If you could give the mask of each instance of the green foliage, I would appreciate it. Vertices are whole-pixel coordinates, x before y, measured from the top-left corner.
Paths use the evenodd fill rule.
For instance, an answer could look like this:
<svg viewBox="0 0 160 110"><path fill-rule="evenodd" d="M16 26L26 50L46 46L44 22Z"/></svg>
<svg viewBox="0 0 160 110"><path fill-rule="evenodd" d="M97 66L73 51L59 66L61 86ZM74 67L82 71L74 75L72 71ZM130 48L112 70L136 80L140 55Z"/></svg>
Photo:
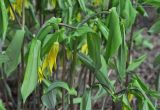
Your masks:
<svg viewBox="0 0 160 110"><path fill-rule="evenodd" d="M25 102L27 98L34 90L36 88L38 76L37 73L39 64L40 56L40 50L41 42L39 40L33 39L31 45L29 52L28 61L27 60L27 65L26 69L23 84L22 82L21 92L23 100L23 102Z"/></svg>
<svg viewBox="0 0 160 110"><path fill-rule="evenodd" d="M25 104L30 105L30 98L35 99L32 104L38 105L37 109L42 109L46 107L48 109L56 109L73 110L75 104L81 110L93 110L92 103L96 103L103 98L111 98L113 105L108 105L112 107L115 103L121 104L119 109L128 110L132 110L133 106L132 102L135 98L135 102L137 109L150 110L156 110L159 105L153 104L160 96L160 94L149 87L136 73L136 69L146 60L147 56L146 54L136 58L132 53L137 47L153 49L152 43L142 35L143 29L139 29L135 33L136 20L140 14L147 17L147 12L143 6L146 4L158 8L160 3L159 0L134 0L134 3L130 0L49 0L42 0L38 1L34 0L26 0L23 2L20 0L7 0L9 1L0 0L0 55L1 75L0 77L7 87L3 88L10 90L10 88L6 83L11 78L13 80L17 79L16 84L18 83L17 98L12 99L12 92L9 91L9 97L11 98L12 104L10 105L17 105L20 110L22 108L21 101ZM159 34L160 22L158 21L147 31L152 34ZM155 60L154 64L157 69L160 62L160 56L158 55ZM0 109L5 110L4 105L0 99ZM38 99L42 99L40 103L36 103ZM159 90L159 81L158 80L157 90ZM15 18L14 20L10 18Z"/></svg>

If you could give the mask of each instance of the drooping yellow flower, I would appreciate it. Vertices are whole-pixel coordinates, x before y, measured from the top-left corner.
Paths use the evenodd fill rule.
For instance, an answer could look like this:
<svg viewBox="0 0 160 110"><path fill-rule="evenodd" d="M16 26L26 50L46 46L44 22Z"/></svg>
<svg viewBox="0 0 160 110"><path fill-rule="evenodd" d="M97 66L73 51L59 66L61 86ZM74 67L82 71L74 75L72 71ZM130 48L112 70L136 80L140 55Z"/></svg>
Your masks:
<svg viewBox="0 0 160 110"><path fill-rule="evenodd" d="M52 47L48 55L48 62L50 71L52 74L52 70L54 66L55 71L57 67L56 61L59 49L59 43L57 42L55 42Z"/></svg>
<svg viewBox="0 0 160 110"><path fill-rule="evenodd" d="M81 48L81 52L85 54L88 54L88 46L86 42L85 44L83 44Z"/></svg>
<svg viewBox="0 0 160 110"><path fill-rule="evenodd" d="M23 15L22 14L22 6L23 0L16 0L15 3L12 3L13 10L17 13L18 13L19 16ZM10 15L10 19L13 20L15 20L15 16L13 12L11 7L9 5L8 10ZM28 8L29 7L29 3L28 0L24 0L25 7Z"/></svg>
<svg viewBox="0 0 160 110"><path fill-rule="evenodd" d="M130 93L129 92L128 97L129 102L131 102L133 100L134 96L134 95Z"/></svg>
<svg viewBox="0 0 160 110"><path fill-rule="evenodd" d="M38 69L38 82L41 83L44 78L44 73L43 75L42 68L40 66Z"/></svg>
<svg viewBox="0 0 160 110"><path fill-rule="evenodd" d="M44 78L44 72L47 67L49 67L50 74L51 73L52 73L53 66L56 71L57 66L56 61L59 50L59 43L58 42L54 42L51 49L50 50L48 54L45 58L41 66L41 67L38 68L38 78L39 76L38 81L40 84L41 82Z"/></svg>

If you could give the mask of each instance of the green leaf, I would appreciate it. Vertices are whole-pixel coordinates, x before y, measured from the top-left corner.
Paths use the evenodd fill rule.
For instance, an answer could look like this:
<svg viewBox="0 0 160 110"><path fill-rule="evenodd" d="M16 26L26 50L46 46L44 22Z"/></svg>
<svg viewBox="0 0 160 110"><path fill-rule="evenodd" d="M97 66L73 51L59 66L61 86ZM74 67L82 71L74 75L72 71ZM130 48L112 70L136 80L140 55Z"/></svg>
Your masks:
<svg viewBox="0 0 160 110"><path fill-rule="evenodd" d="M98 34L94 33L89 33L87 37L87 39L88 51L89 55L93 61L94 63L95 61L95 64L96 70L100 69L101 65L101 62L100 53L101 55L100 50L100 36L99 38Z"/></svg>
<svg viewBox="0 0 160 110"><path fill-rule="evenodd" d="M125 26L127 30L129 28L130 29L134 22L136 17L137 12L135 8L134 10L134 7L132 5L131 0L121 0L120 5L120 14L123 19L125 19Z"/></svg>
<svg viewBox="0 0 160 110"><path fill-rule="evenodd" d="M160 1L158 0L144 0L144 3L142 4L149 4L154 6L155 7L159 7L160 5Z"/></svg>
<svg viewBox="0 0 160 110"><path fill-rule="evenodd" d="M81 61L90 69L95 72L94 74L96 78L99 82L101 85L102 83L103 88L109 93L111 93L111 96L114 92L114 88L110 80L109 80L107 75L106 74L106 70L103 70L106 68L103 66L106 66L106 63L103 62L104 58L101 57L102 59L101 58L102 62L102 67L100 68L101 69L96 71L96 69L95 64L91 58L86 55L82 53L78 53L78 56Z"/></svg>
<svg viewBox="0 0 160 110"><path fill-rule="evenodd" d="M56 96L56 91L51 91L47 93L42 96L41 98L43 105L44 105L49 109L54 109L57 103Z"/></svg>
<svg viewBox="0 0 160 110"><path fill-rule="evenodd" d="M160 20L158 20L155 24L154 23L150 29L149 28L149 33L154 34L160 33Z"/></svg>
<svg viewBox="0 0 160 110"><path fill-rule="evenodd" d="M134 77L132 81L130 86L133 88L134 87L137 94L139 92L140 95L139 95L142 99L147 101L149 108L149 110L156 110L155 106L153 105L151 101L148 97L149 94L150 96L150 91L146 91L143 87L143 85L141 85L137 79L137 77ZM137 92L137 90L138 90L138 91ZM147 95L146 96L146 94L147 94ZM143 101L142 100L142 102L143 102Z"/></svg>
<svg viewBox="0 0 160 110"><path fill-rule="evenodd" d="M16 69L19 63L19 59L21 54L21 49L23 42L25 32L22 30L17 30L14 37L8 47L6 51L6 55L10 58L9 59L5 64L4 67L5 67L4 69L7 76L10 76L12 72Z"/></svg>
<svg viewBox="0 0 160 110"><path fill-rule="evenodd" d="M80 109L81 110L92 110L91 105L91 90L90 89L86 89L82 98L82 105Z"/></svg>
<svg viewBox="0 0 160 110"><path fill-rule="evenodd" d="M138 67L143 63L147 56L146 54L141 56L137 59L133 60L127 69L127 71L132 71Z"/></svg>
<svg viewBox="0 0 160 110"><path fill-rule="evenodd" d="M86 10L85 1L83 0L78 0L80 6L83 11L86 12Z"/></svg>
<svg viewBox="0 0 160 110"><path fill-rule="evenodd" d="M146 100L144 100L143 103L143 109L141 110L150 110L148 106L148 104Z"/></svg>
<svg viewBox="0 0 160 110"><path fill-rule="evenodd" d="M0 29L1 27L0 32L0 37L4 38L2 39L4 40L6 36L7 29L8 23L8 17L7 10L5 5L4 0L0 0L0 23L1 21L0 25Z"/></svg>
<svg viewBox="0 0 160 110"><path fill-rule="evenodd" d="M143 6L139 4L138 5L136 9L137 11L138 12L142 15L146 17L148 17L148 15Z"/></svg>
<svg viewBox="0 0 160 110"><path fill-rule="evenodd" d="M65 82L59 81L55 81L57 82L53 82L48 88L46 92L47 93L55 89L56 88L62 88L66 90L67 90L67 92L71 95L77 95L77 93L75 89L73 88L69 88L68 84Z"/></svg>
<svg viewBox="0 0 160 110"><path fill-rule="evenodd" d="M127 55L127 46L125 40L125 33L126 35L124 26L123 24L122 29L122 34L123 32L122 37L122 43L119 49L118 53L118 57L116 65L117 65L118 74L121 80L123 81L125 76L126 76L126 69Z"/></svg>
<svg viewBox="0 0 160 110"><path fill-rule="evenodd" d="M88 56L80 52L78 54L79 59L90 69L93 71L95 70L95 65L92 59Z"/></svg>
<svg viewBox="0 0 160 110"><path fill-rule="evenodd" d="M3 63L7 63L5 62L9 61L9 57L5 54L2 54L1 52L0 57L0 65Z"/></svg>
<svg viewBox="0 0 160 110"><path fill-rule="evenodd" d="M109 59L109 58L113 56L115 54L119 47L122 42L121 33L119 21L119 17L116 11L116 8L112 8L110 11L109 20L109 26L108 24L109 32L109 36L106 49L106 54L105 52L106 58L105 56L107 63Z"/></svg>
<svg viewBox="0 0 160 110"><path fill-rule="evenodd" d="M52 34L48 34L44 40L43 44L42 45L42 49L41 56L43 56L47 53L48 53L52 46L54 42L59 41L57 42L62 42L64 39L64 32L66 31L62 30L59 30L59 31Z"/></svg>
<svg viewBox="0 0 160 110"><path fill-rule="evenodd" d="M95 85L98 86L98 90L96 94L93 96L92 95L92 100L96 101L96 100L100 99L105 96L107 95L106 91L103 87L103 86L99 84ZM92 87L93 91L95 88Z"/></svg>
<svg viewBox="0 0 160 110"><path fill-rule="evenodd" d="M40 30L37 35L37 38L42 42L46 36L50 31L54 29L58 29L58 25L61 21L61 19L60 18L56 18L54 17L52 18L47 21L46 22Z"/></svg>
<svg viewBox="0 0 160 110"><path fill-rule="evenodd" d="M37 76L38 78L37 74L38 66L38 61L40 57L40 50L41 42L39 40L33 39L31 45L29 53L27 65L24 78L21 89L22 99L23 97L23 102L25 102L28 96L32 93L35 88L37 84Z"/></svg>
<svg viewBox="0 0 160 110"><path fill-rule="evenodd" d="M125 94L123 94L122 99L123 107L124 109L123 110L127 109L128 110L132 110L127 97Z"/></svg>
<svg viewBox="0 0 160 110"><path fill-rule="evenodd" d="M112 3L110 3L112 7L116 7L119 3L119 0L114 0L110 1Z"/></svg>
<svg viewBox="0 0 160 110"><path fill-rule="evenodd" d="M93 31L89 26L85 25L81 27L78 28L78 30L77 28L73 34L73 36L82 36L90 32L94 32Z"/></svg>
<svg viewBox="0 0 160 110"><path fill-rule="evenodd" d="M109 32L108 28L98 19L96 22L98 27L102 34L105 38L107 40L108 40Z"/></svg>
<svg viewBox="0 0 160 110"><path fill-rule="evenodd" d="M1 99L0 100L0 110L6 110L4 105Z"/></svg>

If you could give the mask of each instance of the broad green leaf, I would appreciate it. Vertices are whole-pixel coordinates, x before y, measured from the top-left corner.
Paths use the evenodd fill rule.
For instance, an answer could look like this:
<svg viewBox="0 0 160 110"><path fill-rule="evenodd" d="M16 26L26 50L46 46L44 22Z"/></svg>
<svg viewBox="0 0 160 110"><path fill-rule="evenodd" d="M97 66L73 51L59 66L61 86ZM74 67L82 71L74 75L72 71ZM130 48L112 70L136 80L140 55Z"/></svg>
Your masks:
<svg viewBox="0 0 160 110"><path fill-rule="evenodd" d="M143 103L143 109L141 110L150 110L148 106L148 104L146 100L144 100Z"/></svg>
<svg viewBox="0 0 160 110"><path fill-rule="evenodd" d="M83 11L86 12L85 0L78 0L80 6Z"/></svg>
<svg viewBox="0 0 160 110"><path fill-rule="evenodd" d="M104 72L104 66L106 66L104 62L102 60L102 65L101 69L96 71L96 69L95 64L91 58L86 55L82 53L78 53L78 56L81 61L90 69L95 72L94 74L96 78L99 82L101 85L102 83L103 88L109 93L113 94L114 92L114 88L111 82L108 78L106 74L107 71L105 70ZM104 58L101 59L104 60Z"/></svg>
<svg viewBox="0 0 160 110"><path fill-rule="evenodd" d="M154 34L160 33L160 20L158 20L155 24L154 23L150 29L149 28L149 33Z"/></svg>
<svg viewBox="0 0 160 110"><path fill-rule="evenodd" d="M119 0L111 0L110 2L112 3L110 3L112 7L116 7L119 3Z"/></svg>
<svg viewBox="0 0 160 110"><path fill-rule="evenodd" d="M117 51L119 47L122 42L121 33L119 21L119 17L116 11L116 8L112 8L110 11L109 18L108 17L109 22L108 26L109 30L109 36L106 49L105 57L107 62L108 62L109 58L113 56Z"/></svg>
<svg viewBox="0 0 160 110"><path fill-rule="evenodd" d="M144 4L147 4L152 5L156 7L159 7L160 5L160 1L158 0L144 0Z"/></svg>
<svg viewBox="0 0 160 110"><path fill-rule="evenodd" d="M80 52L79 54L78 52L78 56L79 58L82 62L83 63L90 69L93 71L94 71L95 67L95 65L92 59L88 56L87 55Z"/></svg>
<svg viewBox="0 0 160 110"><path fill-rule="evenodd" d="M55 81L57 82L53 82L48 88L46 92L47 93L55 89L56 88L62 88L66 90L67 90L67 92L71 95L77 95L77 93L75 89L74 88L70 88L66 82L60 81Z"/></svg>
<svg viewBox="0 0 160 110"><path fill-rule="evenodd" d="M78 97L73 99L73 103L76 104L80 103L81 105L82 99L81 97Z"/></svg>
<svg viewBox="0 0 160 110"><path fill-rule="evenodd" d="M127 46L125 40L125 33L126 35L125 30L124 24L122 27L122 43L120 47L118 52L118 56L117 63L116 63L119 76L122 81L123 81L125 76L126 76L126 69L127 55Z"/></svg>
<svg viewBox="0 0 160 110"><path fill-rule="evenodd" d="M60 18L56 18L54 17L52 18L47 21L46 22L43 26L39 31L37 35L37 38L42 42L48 33L52 31L50 30L57 29L58 29L58 25L61 21L61 19Z"/></svg>
<svg viewBox="0 0 160 110"><path fill-rule="evenodd" d="M56 95L56 91L52 90L54 91L47 92L49 93L43 95L41 98L43 105L44 105L49 109L54 109L57 103Z"/></svg>
<svg viewBox="0 0 160 110"><path fill-rule="evenodd" d="M132 110L127 97L125 94L123 94L122 99L123 106L123 110Z"/></svg>
<svg viewBox="0 0 160 110"><path fill-rule="evenodd" d="M0 100L0 110L6 110L4 105L1 99Z"/></svg>
<svg viewBox="0 0 160 110"><path fill-rule="evenodd" d="M3 63L7 63L5 62L9 61L9 57L5 54L2 54L1 52L0 57L0 65Z"/></svg>
<svg viewBox="0 0 160 110"><path fill-rule="evenodd" d="M133 82L131 84L132 89L134 86L136 89L136 91L137 93L139 90L140 94L140 98L141 96L143 100L146 100L149 106L149 110L156 110L156 109L149 98L148 97L149 94L150 96L150 92L149 91L145 91L139 82L138 82L136 78L138 77L134 77ZM147 93L148 95L146 95ZM143 102L143 101L142 100L142 102ZM137 91L137 90L138 90L138 91Z"/></svg>
<svg viewBox="0 0 160 110"><path fill-rule="evenodd" d="M82 100L82 105L80 109L81 110L92 110L91 105L91 90L90 89L86 89L83 95Z"/></svg>
<svg viewBox="0 0 160 110"><path fill-rule="evenodd" d="M101 65L102 63L100 70L104 75L108 75L108 66L106 62L104 57L101 55Z"/></svg>
<svg viewBox="0 0 160 110"><path fill-rule="evenodd" d="M22 30L17 30L14 37L13 38L8 47L6 51L6 55L10 58L9 59L5 64L4 67L6 75L9 76L10 76L12 72L16 69L19 63L19 59L21 54L21 49L23 42L25 32Z"/></svg>
<svg viewBox="0 0 160 110"><path fill-rule="evenodd" d="M5 39L7 30L8 22L8 16L6 7L4 1L6 0L0 0L0 29L1 27L0 32L0 37L4 39L3 40Z"/></svg>
<svg viewBox="0 0 160 110"><path fill-rule="evenodd" d="M146 17L148 17L148 15L143 6L139 4L138 5L136 9L137 11L138 12L142 15Z"/></svg>
<svg viewBox="0 0 160 110"><path fill-rule="evenodd" d="M105 96L107 95L105 94L107 94L105 89L104 89L102 85L98 84L95 86L98 86L98 90L96 94L93 96L92 95L92 100L96 101L96 100L100 99ZM93 91L95 88L92 87Z"/></svg>
<svg viewBox="0 0 160 110"><path fill-rule="evenodd" d="M93 31L89 26L85 25L81 27L78 28L78 30L77 28L73 34L73 36L82 36L90 32L94 32Z"/></svg>
<svg viewBox="0 0 160 110"><path fill-rule="evenodd" d="M38 65L38 61L40 57L40 50L41 42L39 40L33 39L31 45L29 52L28 60L26 69L24 78L21 89L22 99L23 97L23 102L25 102L27 98L34 90L37 84L38 77L37 75Z"/></svg>
<svg viewBox="0 0 160 110"><path fill-rule="evenodd" d="M98 27L102 34L105 38L107 40L108 40L109 32L108 28L98 19L96 22Z"/></svg>
<svg viewBox="0 0 160 110"><path fill-rule="evenodd" d="M94 63L95 61L95 66L97 71L101 66L101 62L100 53L101 55L100 50L100 36L99 38L98 34L94 33L89 33L87 37L87 39L88 51L89 55L93 61Z"/></svg>
<svg viewBox="0 0 160 110"><path fill-rule="evenodd" d="M42 49L41 56L43 56L47 53L48 53L51 48L53 44L53 42L57 42L55 41L62 42L64 39L64 30L61 30L52 34L49 34L46 36L42 45Z"/></svg>
<svg viewBox="0 0 160 110"><path fill-rule="evenodd" d="M147 56L146 54L141 56L137 59L133 60L127 69L127 71L132 71L136 69L138 67L143 63Z"/></svg>
<svg viewBox="0 0 160 110"><path fill-rule="evenodd" d="M127 30L129 28L130 29L134 22L136 17L137 11L136 13L136 9L134 9L134 7L132 5L131 0L121 0L120 5L120 14L123 19L125 19L125 26Z"/></svg>

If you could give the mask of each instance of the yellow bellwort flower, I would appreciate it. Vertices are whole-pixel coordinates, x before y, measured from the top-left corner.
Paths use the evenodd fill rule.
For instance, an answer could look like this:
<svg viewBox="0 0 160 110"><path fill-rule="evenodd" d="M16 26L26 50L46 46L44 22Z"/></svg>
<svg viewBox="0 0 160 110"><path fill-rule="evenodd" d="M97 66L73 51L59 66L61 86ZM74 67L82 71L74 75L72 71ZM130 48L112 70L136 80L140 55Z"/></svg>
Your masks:
<svg viewBox="0 0 160 110"><path fill-rule="evenodd" d="M44 75L41 67L39 67L38 70L38 82L41 83L44 78Z"/></svg>
<svg viewBox="0 0 160 110"><path fill-rule="evenodd" d="M22 12L22 6L23 0L16 0L15 3L12 3L13 10L18 13L19 16L21 16ZM15 20L15 16L11 8L12 7L8 7L9 15L10 13L10 18L11 20ZM28 0L24 0L25 4L24 2L25 6L26 7L28 8L29 7L29 3Z"/></svg>
<svg viewBox="0 0 160 110"><path fill-rule="evenodd" d="M85 44L83 44L81 48L81 52L85 54L88 54L88 46L86 42Z"/></svg>
<svg viewBox="0 0 160 110"><path fill-rule="evenodd" d="M38 68L38 78L39 76L38 81L40 84L44 78L44 73L45 69L49 66L49 70L51 74L52 72L53 66L56 71L57 66L56 61L59 50L59 43L58 42L54 42L51 49L50 50L47 56L44 60L41 66L41 67Z"/></svg>
<svg viewBox="0 0 160 110"><path fill-rule="evenodd" d="M128 97L129 102L130 102L134 99L134 95L130 93L129 92Z"/></svg>
<svg viewBox="0 0 160 110"><path fill-rule="evenodd" d="M54 43L48 55L47 61L48 59L49 69L52 74L52 70L54 66L55 71L57 67L56 61L59 49L59 43L58 42L54 42Z"/></svg>

